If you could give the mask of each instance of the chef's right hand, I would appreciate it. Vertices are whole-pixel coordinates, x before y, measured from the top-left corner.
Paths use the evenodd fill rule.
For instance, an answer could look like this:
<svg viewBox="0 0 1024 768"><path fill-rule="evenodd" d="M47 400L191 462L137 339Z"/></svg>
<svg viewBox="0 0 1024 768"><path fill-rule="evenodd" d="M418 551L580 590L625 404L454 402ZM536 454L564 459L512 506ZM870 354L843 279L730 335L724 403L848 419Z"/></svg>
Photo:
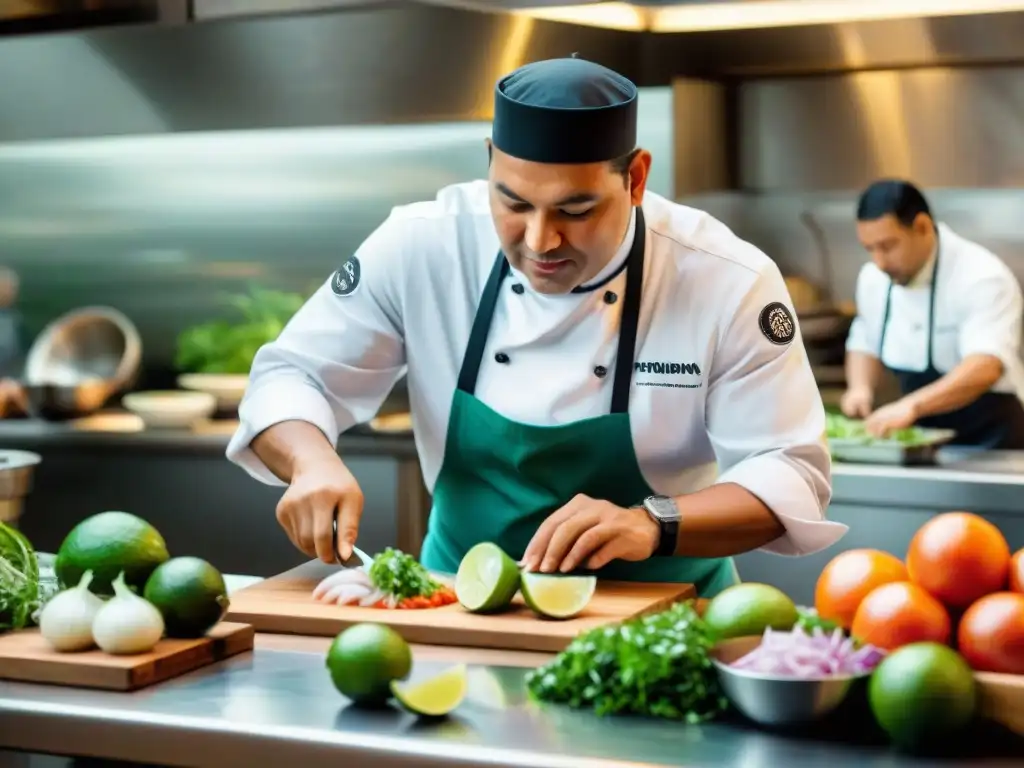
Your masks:
<svg viewBox="0 0 1024 768"><path fill-rule="evenodd" d="M841 398L840 403L840 407L842 412L846 417L854 419L865 419L873 412L873 406L874 394L870 389L858 388L851 388L846 391Z"/></svg>
<svg viewBox="0 0 1024 768"><path fill-rule="evenodd" d="M338 456L321 457L308 464L296 466L289 486L278 505L276 512L277 519L295 546L310 557L318 558L327 564L350 558L357 535L364 503L364 495L357 481ZM336 514L338 519L337 557L333 549L333 525Z"/></svg>

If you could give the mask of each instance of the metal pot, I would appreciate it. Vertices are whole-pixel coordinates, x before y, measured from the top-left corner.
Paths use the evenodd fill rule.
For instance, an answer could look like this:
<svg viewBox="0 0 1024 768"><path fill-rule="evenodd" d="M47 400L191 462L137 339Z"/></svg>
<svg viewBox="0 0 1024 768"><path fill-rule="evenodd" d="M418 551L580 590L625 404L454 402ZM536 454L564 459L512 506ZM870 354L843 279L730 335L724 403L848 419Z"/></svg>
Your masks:
<svg viewBox="0 0 1024 768"><path fill-rule="evenodd" d="M35 467L42 461L38 454L17 450L0 450L0 522L15 524L22 514L23 500L31 490Z"/></svg>

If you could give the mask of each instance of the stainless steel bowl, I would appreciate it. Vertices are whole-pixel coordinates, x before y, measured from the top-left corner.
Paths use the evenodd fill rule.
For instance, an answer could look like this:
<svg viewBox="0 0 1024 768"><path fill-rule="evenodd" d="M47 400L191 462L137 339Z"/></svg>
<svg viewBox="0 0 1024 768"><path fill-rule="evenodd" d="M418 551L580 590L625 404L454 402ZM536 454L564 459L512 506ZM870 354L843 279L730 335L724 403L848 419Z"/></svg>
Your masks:
<svg viewBox="0 0 1024 768"><path fill-rule="evenodd" d="M13 525L21 516L23 499L31 492L34 470L41 460L39 455L31 452L16 450L0 450L0 521Z"/></svg>
<svg viewBox="0 0 1024 768"><path fill-rule="evenodd" d="M137 373L141 362L141 340L137 329L123 313L108 307L87 307L67 313L49 324L39 335L29 351L25 369L25 380L28 385L49 385L61 387L76 387L84 383L102 382L111 394L129 385Z"/></svg>
<svg viewBox="0 0 1024 768"><path fill-rule="evenodd" d="M723 691L737 710L752 720L765 726L782 727L803 725L821 719L836 709L856 687L865 685L869 674L813 679L803 679L764 674L735 668L728 666L761 644L761 635L730 639L717 644L710 655Z"/></svg>

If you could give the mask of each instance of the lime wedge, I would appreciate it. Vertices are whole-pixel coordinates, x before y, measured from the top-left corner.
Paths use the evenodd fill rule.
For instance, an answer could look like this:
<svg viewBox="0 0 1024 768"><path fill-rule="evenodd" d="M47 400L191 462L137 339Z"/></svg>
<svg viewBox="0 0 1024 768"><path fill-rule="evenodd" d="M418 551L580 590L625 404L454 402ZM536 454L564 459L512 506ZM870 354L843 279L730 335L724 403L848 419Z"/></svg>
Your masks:
<svg viewBox="0 0 1024 768"><path fill-rule="evenodd" d="M525 603L536 613L546 618L564 619L574 617L584 610L591 600L596 589L597 581L596 576L568 576L533 573L523 573L521 577L521 590Z"/></svg>
<svg viewBox="0 0 1024 768"><path fill-rule="evenodd" d="M520 572L517 564L499 547L493 543L483 542L472 547L461 561L455 580L455 593L460 604L469 611L479 613L501 610L508 607L520 587Z"/></svg>
<svg viewBox="0 0 1024 768"><path fill-rule="evenodd" d="M427 680L417 683L406 683L396 680L391 683L391 691L398 702L407 710L417 715L431 717L445 716L455 709L464 699L467 689L467 668L463 665L459 665L443 672Z"/></svg>

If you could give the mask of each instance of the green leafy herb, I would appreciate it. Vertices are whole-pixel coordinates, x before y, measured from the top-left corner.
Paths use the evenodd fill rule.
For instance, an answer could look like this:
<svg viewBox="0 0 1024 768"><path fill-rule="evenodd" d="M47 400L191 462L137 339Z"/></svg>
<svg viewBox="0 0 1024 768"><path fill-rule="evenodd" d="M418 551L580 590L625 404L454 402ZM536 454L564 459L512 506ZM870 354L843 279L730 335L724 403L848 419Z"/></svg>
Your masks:
<svg viewBox="0 0 1024 768"><path fill-rule="evenodd" d="M827 619L820 618L815 610L804 608L798 608L798 619L795 626L811 633L815 628L820 628L824 633L832 633L835 629L840 628L837 622Z"/></svg>
<svg viewBox="0 0 1024 768"><path fill-rule="evenodd" d="M34 549L25 536L11 526L0 522L0 632L15 629L21 629L33 623L33 616L41 604L40 583L38 562Z"/></svg>
<svg viewBox="0 0 1024 768"><path fill-rule="evenodd" d="M389 547L375 557L369 571L370 579L377 588L400 599L422 596L429 597L442 586L432 578L426 568L413 557L396 549Z"/></svg>
<svg viewBox="0 0 1024 768"><path fill-rule="evenodd" d="M665 611L594 629L580 635L561 653L546 665L529 672L526 677L527 689L533 698L593 710L599 715L620 714L640 714L697 723L712 719L727 707L727 701L720 689L709 652L714 642L712 633L689 602L675 604Z"/></svg>
<svg viewBox="0 0 1024 768"><path fill-rule="evenodd" d="M191 327L180 333L177 342L176 365L180 371L199 373L243 374L249 373L254 356L261 346L277 338L287 323L305 301L303 295L251 287L248 294L229 297L229 302L240 315L239 321L219 320Z"/></svg>
<svg viewBox="0 0 1024 768"><path fill-rule="evenodd" d="M873 437L867 432L864 421L848 418L841 414L832 412L826 412L826 434L829 439L856 440L868 444L880 442L897 442L908 447L928 442L928 434L925 430L914 426L892 431L887 438L881 440Z"/></svg>

